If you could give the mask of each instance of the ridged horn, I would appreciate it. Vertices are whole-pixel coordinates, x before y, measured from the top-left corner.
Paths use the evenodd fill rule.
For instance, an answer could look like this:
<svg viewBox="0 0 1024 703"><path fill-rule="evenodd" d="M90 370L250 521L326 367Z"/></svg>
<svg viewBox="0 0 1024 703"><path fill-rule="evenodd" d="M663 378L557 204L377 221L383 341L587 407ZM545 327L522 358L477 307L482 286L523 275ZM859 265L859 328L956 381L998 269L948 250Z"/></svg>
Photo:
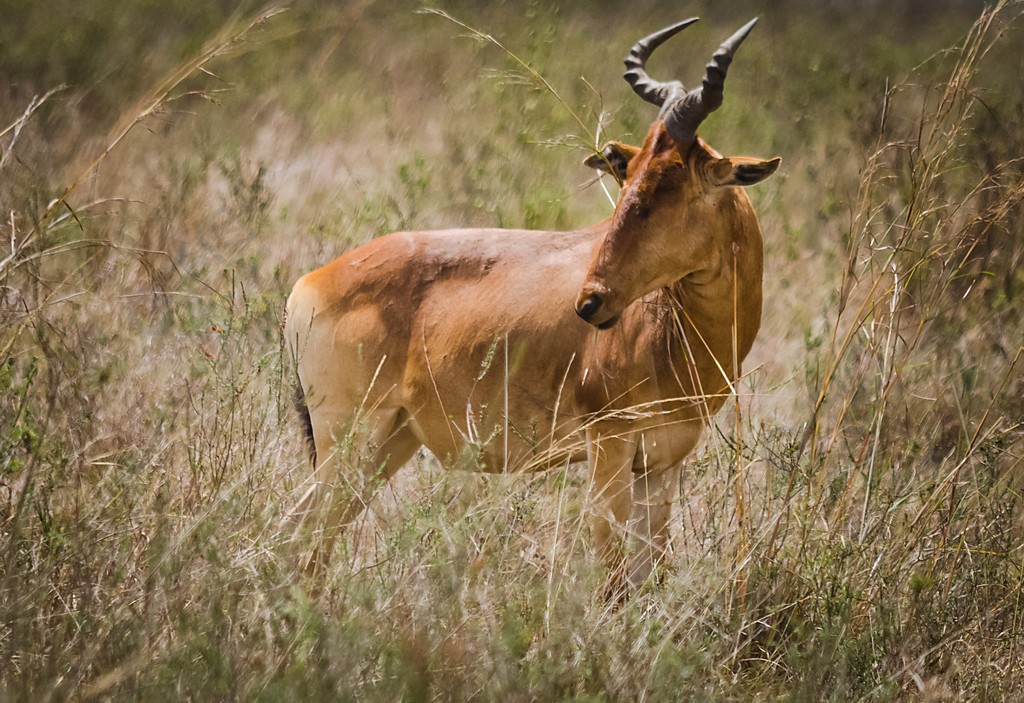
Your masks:
<svg viewBox="0 0 1024 703"><path fill-rule="evenodd" d="M695 140L697 128L709 114L722 104L725 77L736 50L756 24L758 18L754 18L731 36L720 47L709 64L701 88L686 93L672 104L663 108L664 122L671 137L679 144L689 144Z"/></svg>
<svg viewBox="0 0 1024 703"><path fill-rule="evenodd" d="M670 38L685 28L698 21L698 18L694 17L669 26L638 41L633 47L624 62L627 68L624 78L641 98L659 107L663 106L668 99L685 94L685 89L680 81L662 82L653 80L646 74L645 65L653 51Z"/></svg>

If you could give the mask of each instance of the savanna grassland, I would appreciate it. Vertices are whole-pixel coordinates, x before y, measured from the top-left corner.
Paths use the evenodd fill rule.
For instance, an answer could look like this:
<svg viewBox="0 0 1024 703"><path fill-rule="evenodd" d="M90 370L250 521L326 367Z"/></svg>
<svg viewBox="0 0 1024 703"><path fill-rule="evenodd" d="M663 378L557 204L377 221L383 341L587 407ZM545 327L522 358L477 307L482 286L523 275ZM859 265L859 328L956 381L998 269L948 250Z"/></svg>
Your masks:
<svg viewBox="0 0 1024 703"><path fill-rule="evenodd" d="M563 700L1012 701L1024 698L1024 161L1024 4L1017 2L766 2L505 3L438 2L436 7L501 42L508 52L414 2L294 3L283 11L215 0L0 2L0 700ZM566 229L593 223L611 212L610 196L580 163L603 138L639 143L655 113L621 81L621 59L640 36L694 14L703 20L661 49L648 65L653 77L696 83L716 46L754 14L762 18L730 69L724 106L706 121L700 135L725 155L783 156L781 172L750 191L766 237L765 318L740 391L684 468L669 572L617 608L605 602L582 511L583 469L490 478L443 470L426 454L406 468L338 547L328 574L312 577L295 568L282 519L308 487L310 472L291 403L293 371L280 335L284 301L296 277L383 232L460 225Z"/></svg>

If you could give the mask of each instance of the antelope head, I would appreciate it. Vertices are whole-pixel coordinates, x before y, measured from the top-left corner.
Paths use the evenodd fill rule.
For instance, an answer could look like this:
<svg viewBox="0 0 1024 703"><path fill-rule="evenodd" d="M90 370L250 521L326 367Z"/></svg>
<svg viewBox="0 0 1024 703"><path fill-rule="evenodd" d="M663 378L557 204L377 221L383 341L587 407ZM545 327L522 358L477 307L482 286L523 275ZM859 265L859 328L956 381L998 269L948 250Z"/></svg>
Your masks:
<svg viewBox="0 0 1024 703"><path fill-rule="evenodd" d="M743 157L723 158L696 136L700 123L722 103L725 76L737 48L754 26L755 18L724 42L709 63L701 86L688 92L680 81L660 82L649 79L644 67L651 53L669 38L698 20L692 18L666 28L638 41L625 61L628 71L623 75L640 97L661 108L640 149L613 142L585 163L614 174L623 184L608 230L596 251L574 307L583 320L602 329L613 325L627 305L653 291L689 277L698 280L702 272L713 272L725 264L738 232L758 225L749 201L739 186L756 184L776 171L781 159L763 160Z"/></svg>

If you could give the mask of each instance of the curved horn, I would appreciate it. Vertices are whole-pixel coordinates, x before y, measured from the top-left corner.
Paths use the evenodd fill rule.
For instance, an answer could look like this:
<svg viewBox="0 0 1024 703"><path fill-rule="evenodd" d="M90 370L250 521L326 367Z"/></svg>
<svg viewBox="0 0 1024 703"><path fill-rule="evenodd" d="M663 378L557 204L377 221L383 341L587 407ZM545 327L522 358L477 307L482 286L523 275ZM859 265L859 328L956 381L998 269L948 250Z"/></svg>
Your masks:
<svg viewBox="0 0 1024 703"><path fill-rule="evenodd" d="M707 66L707 71L701 87L683 95L671 105L663 109L665 125L670 135L677 143L684 144L692 143L696 138L696 130L705 118L722 104L725 77L736 50L751 31L758 19L754 18L725 41L714 55L712 61Z"/></svg>
<svg viewBox="0 0 1024 703"><path fill-rule="evenodd" d="M645 70L646 62L655 49L683 29L698 21L698 18L694 17L665 28L638 41L633 47L624 62L628 70L624 73L624 77L638 95L646 101L659 107L663 106L668 99L676 94L681 95L685 93L682 83L678 81L664 82L655 81L649 78Z"/></svg>

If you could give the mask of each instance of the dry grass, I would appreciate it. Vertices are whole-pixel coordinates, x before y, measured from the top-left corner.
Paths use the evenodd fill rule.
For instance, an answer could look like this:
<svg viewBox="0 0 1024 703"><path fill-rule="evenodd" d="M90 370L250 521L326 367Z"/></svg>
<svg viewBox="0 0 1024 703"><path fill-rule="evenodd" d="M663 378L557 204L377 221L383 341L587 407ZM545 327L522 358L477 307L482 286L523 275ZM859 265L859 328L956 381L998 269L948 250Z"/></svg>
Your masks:
<svg viewBox="0 0 1024 703"><path fill-rule="evenodd" d="M652 117L619 83L617 54L654 26L597 8L554 14L533 5L492 12L449 5L448 13L491 33L556 88L561 99L519 83L523 65L491 44L452 39L458 27L397 2L237 16L213 3L201 25L155 28L131 5L118 17L155 51L147 61L118 70L66 43L67 62L92 66L91 82L46 72L25 47L0 49L19 81L1 100L0 200L3 204L0 295L0 700L282 699L1015 700L1022 694L1021 458L1024 445L1022 218L1020 3L997 3L972 24L959 5L935 10L912 41L892 8L816 9L792 0L770 8L730 72L730 93L703 135L721 151L785 157L785 171L752 191L766 237L766 320L736 407L720 414L704 448L685 465L670 574L617 609L599 596L603 575L588 553L581 468L495 478L442 470L426 455L407 466L341 542L330 572L315 580L294 569L281 521L310 478L290 404L292 374L279 334L284 295L299 274L379 233L408 226L485 225L573 227L607 214L608 200L577 165L587 151L549 145L596 142L587 129L634 141ZM709 5L675 60L697 76L709 46L755 12ZM62 28L25 10L27 36ZM637 17L674 16L679 10L648 3Z"/></svg>

